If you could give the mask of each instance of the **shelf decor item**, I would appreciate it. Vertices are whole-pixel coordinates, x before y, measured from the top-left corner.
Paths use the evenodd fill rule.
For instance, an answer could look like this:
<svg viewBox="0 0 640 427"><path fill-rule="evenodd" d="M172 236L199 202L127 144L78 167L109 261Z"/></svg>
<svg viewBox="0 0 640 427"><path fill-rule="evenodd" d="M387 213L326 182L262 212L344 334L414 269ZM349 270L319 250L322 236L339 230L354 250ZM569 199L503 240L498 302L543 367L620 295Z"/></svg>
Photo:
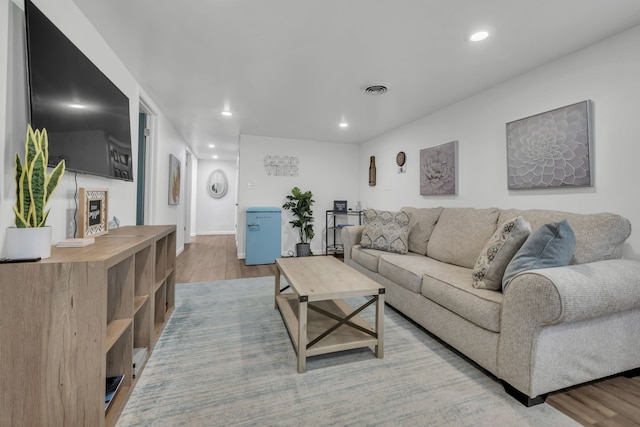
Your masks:
<svg viewBox="0 0 640 427"><path fill-rule="evenodd" d="M11 259L48 258L51 252L51 228L46 226L46 222L49 212L45 208L65 171L65 160L59 162L49 175L47 171L48 159L48 138L46 129L35 130L29 125L27 129L24 163L20 162L20 157L16 153L14 174L16 185L16 203L13 208L15 216L15 228L11 227L7 229L7 240L6 257Z"/></svg>
<svg viewBox="0 0 640 427"><path fill-rule="evenodd" d="M336 213L345 213L349 210L347 208L348 204L346 200L334 200L333 205L333 211Z"/></svg>
<svg viewBox="0 0 640 427"><path fill-rule="evenodd" d="M591 102L587 100L581 102L511 122L506 124L508 176L508 189L548 188L574 186L591 186L591 165L592 161L591 150L592 141Z"/></svg>
<svg viewBox="0 0 640 427"><path fill-rule="evenodd" d="M80 192L81 208L78 215L79 229L79 237L83 238L90 237L96 237L108 233L108 191L104 189L94 189L80 188Z"/></svg>
<svg viewBox="0 0 640 427"><path fill-rule="evenodd" d="M311 254L310 247L310 241L314 238L313 221L314 221L312 207L315 200L312 199L313 196L311 191L302 192L298 187L294 187L289 195L286 196L288 201L283 204L282 208L291 211L295 219L289 222L293 227L299 229L299 241L296 245L297 256L308 256Z"/></svg>

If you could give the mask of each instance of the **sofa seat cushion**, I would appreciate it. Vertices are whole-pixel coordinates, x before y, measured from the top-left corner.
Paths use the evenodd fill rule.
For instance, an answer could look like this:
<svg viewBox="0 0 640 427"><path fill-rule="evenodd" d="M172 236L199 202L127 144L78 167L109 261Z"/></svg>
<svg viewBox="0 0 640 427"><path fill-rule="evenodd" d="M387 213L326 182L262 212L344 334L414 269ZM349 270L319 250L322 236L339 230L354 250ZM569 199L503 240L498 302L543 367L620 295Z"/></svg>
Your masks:
<svg viewBox="0 0 640 427"><path fill-rule="evenodd" d="M428 274L424 274L421 292L425 297L483 328L495 332L500 332L500 323L503 298L503 294L498 291L474 288L470 269L440 262L438 267L432 265Z"/></svg>
<svg viewBox="0 0 640 427"><path fill-rule="evenodd" d="M409 252L407 255L387 254L380 257L378 268L379 274L399 285L418 294L421 292L423 275L441 263L425 256Z"/></svg>
<svg viewBox="0 0 640 427"><path fill-rule="evenodd" d="M631 225L629 220L619 215L610 213L579 214L552 210L522 210L511 209L500 212L500 223L514 217L521 216L531 225L533 231L547 223L560 221L566 219L574 232L576 241L572 264L582 264L601 260L622 258L624 241L631 235Z"/></svg>
<svg viewBox="0 0 640 427"><path fill-rule="evenodd" d="M483 248L498 227L497 221L500 211L496 208L481 209L467 208L444 208L432 233L427 246L427 255L432 258L447 263L471 269L475 266L476 261Z"/></svg>
<svg viewBox="0 0 640 427"><path fill-rule="evenodd" d="M389 254L389 252L379 250L364 248L359 245L357 245L352 248L351 257L352 261L357 263L361 266L373 272L377 273L378 269L379 259L382 255Z"/></svg>

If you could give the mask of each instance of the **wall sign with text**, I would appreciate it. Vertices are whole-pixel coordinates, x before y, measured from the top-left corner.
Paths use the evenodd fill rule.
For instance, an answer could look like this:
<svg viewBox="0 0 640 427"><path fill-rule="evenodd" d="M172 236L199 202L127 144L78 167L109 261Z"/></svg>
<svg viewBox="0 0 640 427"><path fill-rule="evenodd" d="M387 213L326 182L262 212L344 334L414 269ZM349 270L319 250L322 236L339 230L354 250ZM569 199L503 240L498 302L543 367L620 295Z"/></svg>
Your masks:
<svg viewBox="0 0 640 427"><path fill-rule="evenodd" d="M96 237L108 233L108 191L105 189L94 189L80 188L80 194L81 208L78 214L79 237Z"/></svg>

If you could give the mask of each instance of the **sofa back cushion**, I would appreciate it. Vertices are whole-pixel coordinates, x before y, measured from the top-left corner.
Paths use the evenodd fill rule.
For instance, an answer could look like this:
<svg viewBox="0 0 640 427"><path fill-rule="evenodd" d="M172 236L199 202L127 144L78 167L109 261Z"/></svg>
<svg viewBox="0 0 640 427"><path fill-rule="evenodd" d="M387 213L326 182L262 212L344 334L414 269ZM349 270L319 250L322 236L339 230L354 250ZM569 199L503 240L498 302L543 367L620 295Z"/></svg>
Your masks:
<svg viewBox="0 0 640 427"><path fill-rule="evenodd" d="M549 210L523 210L509 209L501 212L499 221L506 221L514 217L521 216L531 225L532 231L550 222L558 222L566 218L575 235L576 243L573 258L570 264L580 264L608 259L618 259L622 257L623 245L626 239L631 235L631 225L629 220L619 215L610 213L580 214Z"/></svg>
<svg viewBox="0 0 640 427"><path fill-rule="evenodd" d="M408 250L417 254L426 255L428 242L434 229L440 215L443 209L442 207L428 208L402 207L401 210L410 213L411 217L409 225Z"/></svg>
<svg viewBox="0 0 640 427"><path fill-rule="evenodd" d="M500 210L496 208L479 209L469 208L444 208L432 233L427 246L427 255L437 260L448 263L472 269L482 249L495 231L497 227Z"/></svg>

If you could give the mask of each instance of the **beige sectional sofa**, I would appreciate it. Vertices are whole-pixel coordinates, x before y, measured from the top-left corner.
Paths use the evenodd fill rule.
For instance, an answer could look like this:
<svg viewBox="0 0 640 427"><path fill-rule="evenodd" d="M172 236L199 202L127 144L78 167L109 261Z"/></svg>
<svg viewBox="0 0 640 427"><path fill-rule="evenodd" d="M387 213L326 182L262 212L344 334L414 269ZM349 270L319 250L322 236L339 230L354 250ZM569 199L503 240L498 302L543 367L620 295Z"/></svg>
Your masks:
<svg viewBox="0 0 640 427"><path fill-rule="evenodd" d="M528 406L543 402L547 393L622 372L635 372L640 366L640 262L621 259L625 241L632 231L628 219L611 213L581 214L544 210L449 208L402 208L410 217L407 240L408 252L404 254L361 247L362 233L367 225L346 227L342 231L344 262L386 287L386 302L500 379L508 392ZM570 265L524 271L514 277L505 291L475 288L473 284L472 272L480 253L500 225L520 215L534 230L552 221L567 220L575 235L575 247Z"/></svg>

